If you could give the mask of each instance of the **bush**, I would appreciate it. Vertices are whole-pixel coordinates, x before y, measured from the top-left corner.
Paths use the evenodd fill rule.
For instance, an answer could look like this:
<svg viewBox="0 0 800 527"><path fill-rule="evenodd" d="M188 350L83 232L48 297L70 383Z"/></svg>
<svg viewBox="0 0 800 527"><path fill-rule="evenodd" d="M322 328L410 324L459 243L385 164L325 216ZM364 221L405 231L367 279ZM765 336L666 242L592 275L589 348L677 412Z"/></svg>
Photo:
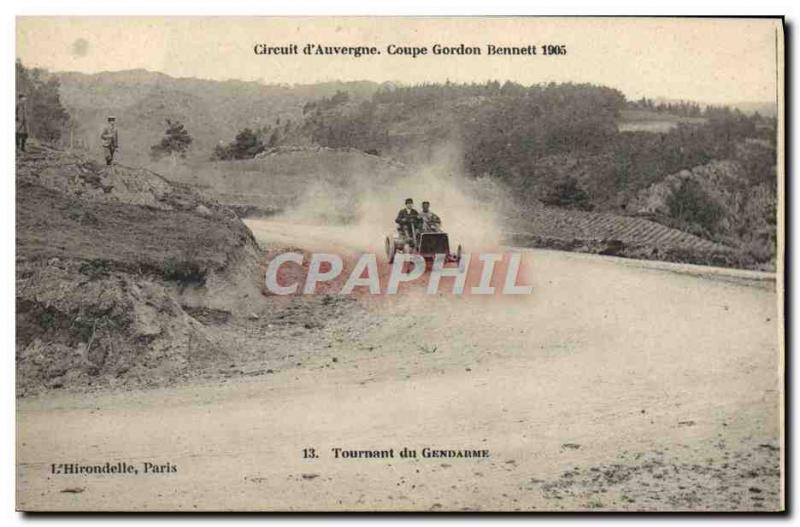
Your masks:
<svg viewBox="0 0 800 527"><path fill-rule="evenodd" d="M200 269L199 265L193 262L181 261L171 258L162 263L161 274L163 279L167 281L177 282L180 286L197 285L201 286L205 284L206 280L205 272Z"/></svg>
<svg viewBox="0 0 800 527"><path fill-rule="evenodd" d="M94 259L83 263L82 263L79 269L79 272L87 276L92 280L106 278L109 276L111 269L110 264L108 261L101 259Z"/></svg>
<svg viewBox="0 0 800 527"><path fill-rule="evenodd" d="M684 179L677 187L673 188L671 193L667 198L666 203L671 217L691 230L697 230L697 227L710 234L715 234L719 221L723 218L724 208L693 179Z"/></svg>
<svg viewBox="0 0 800 527"><path fill-rule="evenodd" d="M266 148L259 133L255 132L249 128L245 128L237 134L235 140L227 145L218 145L215 149L212 155L212 159L224 160L239 159L252 159L258 154L264 151ZM273 135L273 139L277 142L277 130Z"/></svg>
<svg viewBox="0 0 800 527"><path fill-rule="evenodd" d="M542 199L545 204L562 207L587 210L591 209L590 198L589 194L584 190L575 177L571 176L567 176L556 181L546 192Z"/></svg>
<svg viewBox="0 0 800 527"><path fill-rule="evenodd" d="M178 155L184 159L187 151L193 140L183 124L178 121L172 121L168 119L166 121L167 128L165 132L165 137L157 144L152 146L150 154L152 159L157 160L165 156L172 155Z"/></svg>

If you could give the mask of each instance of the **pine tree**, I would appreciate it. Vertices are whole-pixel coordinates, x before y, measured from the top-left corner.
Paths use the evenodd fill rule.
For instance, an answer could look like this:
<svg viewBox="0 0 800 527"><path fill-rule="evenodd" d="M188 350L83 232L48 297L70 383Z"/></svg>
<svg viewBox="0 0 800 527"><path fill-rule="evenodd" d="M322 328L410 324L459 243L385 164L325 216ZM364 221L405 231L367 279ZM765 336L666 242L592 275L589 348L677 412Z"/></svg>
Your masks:
<svg viewBox="0 0 800 527"><path fill-rule="evenodd" d="M186 157L186 153L193 140L183 124L178 121L173 121L167 118L166 123L167 127L165 135L159 143L151 147L151 157L154 159L159 159L165 156L179 155L182 159Z"/></svg>

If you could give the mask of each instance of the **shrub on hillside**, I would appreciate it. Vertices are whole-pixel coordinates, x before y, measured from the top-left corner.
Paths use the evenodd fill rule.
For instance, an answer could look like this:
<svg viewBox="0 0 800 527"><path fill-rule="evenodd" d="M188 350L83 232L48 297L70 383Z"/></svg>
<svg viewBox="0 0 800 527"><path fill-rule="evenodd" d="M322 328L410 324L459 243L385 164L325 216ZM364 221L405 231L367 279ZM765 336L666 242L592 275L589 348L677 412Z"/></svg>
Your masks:
<svg viewBox="0 0 800 527"><path fill-rule="evenodd" d="M545 204L567 208L574 208L586 210L591 209L590 199L589 195L574 176L566 176L554 182L546 192L542 199Z"/></svg>
<svg viewBox="0 0 800 527"><path fill-rule="evenodd" d="M673 189L666 201L670 216L686 229L692 232L700 232L710 235L716 232L718 224L723 217L724 213L723 207L693 179L684 179Z"/></svg>
<svg viewBox="0 0 800 527"><path fill-rule="evenodd" d="M266 148L259 133L255 132L249 128L245 128L237 134L235 140L227 145L218 145L215 149L212 155L212 159L220 160L243 159L252 159L258 154L264 151Z"/></svg>
<svg viewBox="0 0 800 527"><path fill-rule="evenodd" d="M183 124L178 121L173 121L167 118L166 123L167 127L165 135L159 143L151 147L150 155L152 159L157 160L167 156L176 155L185 158L187 151L193 140Z"/></svg>
<svg viewBox="0 0 800 527"><path fill-rule="evenodd" d="M749 184L754 186L764 184L775 186L777 182L776 174L777 164L776 150L775 146L764 140L754 139L750 139L737 145L734 158L740 165L743 169L747 178Z"/></svg>

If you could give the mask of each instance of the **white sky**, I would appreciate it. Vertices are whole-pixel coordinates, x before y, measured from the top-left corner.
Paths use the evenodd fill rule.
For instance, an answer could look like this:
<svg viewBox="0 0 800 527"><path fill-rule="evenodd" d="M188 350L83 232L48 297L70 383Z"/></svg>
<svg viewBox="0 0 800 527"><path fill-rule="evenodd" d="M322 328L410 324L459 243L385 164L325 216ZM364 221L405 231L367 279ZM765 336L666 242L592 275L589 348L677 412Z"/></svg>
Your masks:
<svg viewBox="0 0 800 527"><path fill-rule="evenodd" d="M155 17L21 17L17 19L17 56L27 65L58 71L98 72L142 68L180 77L253 80L269 83L309 83L328 80L360 80L414 82L512 80L526 84L546 82L589 82L618 88L630 98L645 96L723 103L776 100L776 40L782 38L779 21L763 19L511 18L379 18ZM413 58L387 56L384 49L391 43L402 45L464 44L481 46L490 45L566 44L565 57L454 57L432 56ZM384 52L379 57L356 57L256 56L252 49L256 43L275 45L313 43L333 45L375 45Z"/></svg>

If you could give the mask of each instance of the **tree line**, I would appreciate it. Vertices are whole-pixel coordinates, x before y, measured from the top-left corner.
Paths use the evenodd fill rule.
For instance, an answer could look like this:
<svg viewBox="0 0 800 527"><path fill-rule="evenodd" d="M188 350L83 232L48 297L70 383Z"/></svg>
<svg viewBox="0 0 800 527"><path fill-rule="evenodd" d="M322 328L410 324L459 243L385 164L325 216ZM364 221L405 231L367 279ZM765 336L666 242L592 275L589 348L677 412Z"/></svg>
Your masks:
<svg viewBox="0 0 800 527"><path fill-rule="evenodd" d="M48 75L45 70L38 68L26 68L21 61L17 60L15 66L15 82L17 94L25 94L28 100L31 135L43 141L54 144L60 141L71 125L70 116L61 103L59 91L60 87L58 80L54 77Z"/></svg>
<svg viewBox="0 0 800 527"><path fill-rule="evenodd" d="M553 206L630 213L625 207L643 190L663 180L666 176L719 160L732 160L739 169L736 176L710 186L686 180L668 198L669 217L658 220L710 238L736 235L748 240L752 225L761 225L762 236L754 251L773 255L777 124L776 119L723 106L701 106L692 102L656 103L650 98L629 101L616 89L588 84L556 83L527 86L511 82L488 81L483 83L427 83L410 86L384 85L367 97L355 97L341 89L331 96L305 102L300 119L277 118L267 126L241 129L230 142L218 144L210 154L213 160L250 159L267 150L285 145L316 145L335 148L350 147L370 153L418 159L421 152L439 142L453 141L462 146L464 168L468 176L494 178L506 184L521 203L537 201ZM71 127L71 118L60 102L58 80L39 69L27 69L17 60L16 79L18 93L26 93L30 99L32 135L46 142L57 143ZM623 111L633 109L693 118L662 132L618 131ZM168 118L162 139L149 150L153 160L169 156L185 157L193 142L190 131L180 122Z"/></svg>

